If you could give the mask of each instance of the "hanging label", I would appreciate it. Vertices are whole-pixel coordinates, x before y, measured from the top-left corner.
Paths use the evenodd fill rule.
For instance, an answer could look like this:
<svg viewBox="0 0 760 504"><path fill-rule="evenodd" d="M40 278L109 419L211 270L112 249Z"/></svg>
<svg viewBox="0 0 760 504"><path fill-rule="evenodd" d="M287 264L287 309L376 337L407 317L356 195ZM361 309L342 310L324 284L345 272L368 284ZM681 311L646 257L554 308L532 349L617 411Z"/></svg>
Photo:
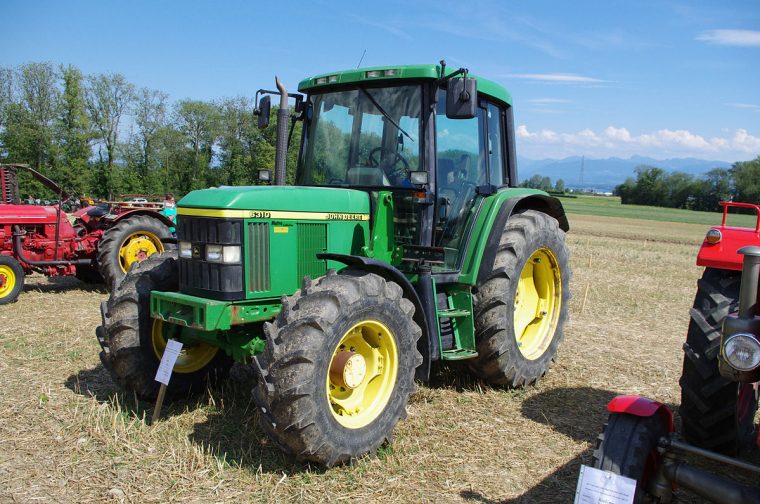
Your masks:
<svg viewBox="0 0 760 504"><path fill-rule="evenodd" d="M160 362L155 378L156 381L168 386L172 371L178 357L183 347L182 343L176 340L170 339L168 341Z"/></svg>
<svg viewBox="0 0 760 504"><path fill-rule="evenodd" d="M574 504L633 504L636 488L636 481L630 478L587 466L582 465L580 471Z"/></svg>

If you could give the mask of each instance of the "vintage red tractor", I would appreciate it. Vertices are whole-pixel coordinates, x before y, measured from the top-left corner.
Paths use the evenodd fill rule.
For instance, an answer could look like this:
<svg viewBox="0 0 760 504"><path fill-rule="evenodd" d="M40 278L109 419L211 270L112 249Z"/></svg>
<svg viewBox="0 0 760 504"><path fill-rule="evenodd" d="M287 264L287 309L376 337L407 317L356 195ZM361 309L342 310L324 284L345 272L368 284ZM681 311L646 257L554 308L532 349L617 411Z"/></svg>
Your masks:
<svg viewBox="0 0 760 504"><path fill-rule="evenodd" d="M85 207L68 214L62 208L70 199L68 194L54 182L26 165L0 165L0 278L0 304L12 303L23 289L24 277L34 271L50 276L74 275L86 282L104 281L109 288L124 276L132 263L171 247L173 222L159 212L160 208L151 205L109 204ZM56 195L56 203L49 205L22 204L19 191L18 173L23 170Z"/></svg>
<svg viewBox="0 0 760 504"><path fill-rule="evenodd" d="M684 366L680 382L682 393L680 411L683 441L675 432L672 413L667 406L642 397L621 395L609 403L610 418L594 452L594 467L637 479L636 501L671 502L673 486L680 486L718 503L760 503L760 486L741 483L687 464L684 455L716 461L737 474L746 473L748 481L760 482L760 467L728 455L749 453L760 448L760 430L757 425L758 389L760 382L760 308L758 288L760 273L760 205L744 203L722 202L724 211L722 224L709 230L698 256L697 264L706 268L699 282L684 350ZM757 214L755 229L726 226L729 207L753 208Z"/></svg>

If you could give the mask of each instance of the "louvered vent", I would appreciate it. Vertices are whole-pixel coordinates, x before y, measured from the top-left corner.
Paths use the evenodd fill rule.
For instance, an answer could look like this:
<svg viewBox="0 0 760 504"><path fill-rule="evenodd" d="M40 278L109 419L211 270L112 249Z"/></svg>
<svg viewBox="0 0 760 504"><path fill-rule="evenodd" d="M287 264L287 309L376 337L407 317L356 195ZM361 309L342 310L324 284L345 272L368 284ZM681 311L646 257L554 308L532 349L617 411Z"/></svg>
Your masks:
<svg viewBox="0 0 760 504"><path fill-rule="evenodd" d="M270 290L270 254L269 223L254 222L249 224L248 229L248 255L249 275L248 280L249 286L249 290L255 292L264 292Z"/></svg>

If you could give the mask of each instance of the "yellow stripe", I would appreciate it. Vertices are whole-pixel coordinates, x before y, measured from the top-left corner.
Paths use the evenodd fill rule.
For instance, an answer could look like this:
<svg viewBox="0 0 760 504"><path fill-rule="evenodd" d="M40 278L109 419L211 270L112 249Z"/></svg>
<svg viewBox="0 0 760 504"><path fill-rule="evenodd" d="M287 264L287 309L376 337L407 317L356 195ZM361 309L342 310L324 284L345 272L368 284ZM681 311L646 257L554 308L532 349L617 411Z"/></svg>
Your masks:
<svg viewBox="0 0 760 504"><path fill-rule="evenodd" d="M234 218L277 219L304 220L329 220L352 221L365 221L369 220L369 214L355 213L329 212L331 213L315 212L273 211L265 210L239 210L221 209L191 208L181 207L177 209L178 215L209 217Z"/></svg>

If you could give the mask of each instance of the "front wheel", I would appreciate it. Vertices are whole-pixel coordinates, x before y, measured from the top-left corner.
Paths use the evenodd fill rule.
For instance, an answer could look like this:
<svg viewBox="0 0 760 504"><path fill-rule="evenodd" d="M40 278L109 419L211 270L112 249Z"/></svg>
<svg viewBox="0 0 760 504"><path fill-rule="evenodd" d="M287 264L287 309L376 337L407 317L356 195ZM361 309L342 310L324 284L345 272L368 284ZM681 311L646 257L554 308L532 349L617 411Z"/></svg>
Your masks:
<svg viewBox="0 0 760 504"><path fill-rule="evenodd" d="M0 255L0 305L12 303L17 300L19 294L23 291L24 281L24 271L20 264L13 258L9 256Z"/></svg>
<svg viewBox="0 0 760 504"><path fill-rule="evenodd" d="M614 413L610 415L603 432L598 439L596 448L593 454L593 467L604 470L636 480L636 489L634 503L646 502L648 496L647 487L654 476L660 462L660 456L657 450L659 439L667 434L667 428L659 415L648 417L640 417L623 413Z"/></svg>
<svg viewBox="0 0 760 504"><path fill-rule="evenodd" d="M265 327L267 345L264 353L256 358L256 364L262 376L253 392L254 401L261 411L260 422L263 428L282 449L302 460L312 461L328 466L344 463L375 450L390 437L397 422L406 416L407 401L414 388L414 370L423 360L416 347L422 329L413 321L414 305L402 295L402 287L375 274L345 269L340 275L333 271L313 283L307 279L304 288L285 301L281 312L274 323Z"/></svg>
<svg viewBox="0 0 760 504"><path fill-rule="evenodd" d="M477 292L473 300L478 357L468 365L474 373L492 384L513 387L519 387L532 384L547 372L553 361L562 339L568 311L570 271L568 250L565 243L565 234L559 227L557 220L545 213L529 210L509 218L502 233L493 264L483 265L489 269L477 285Z"/></svg>
<svg viewBox="0 0 760 504"><path fill-rule="evenodd" d="M100 305L104 324L96 330L100 342L103 347L101 358L117 383L126 390L135 392L140 399L151 401L157 397L159 385L154 379L160 361L169 339L187 339L175 364L167 392L168 398L202 392L210 382L225 376L233 361L219 348L200 341L184 337L183 332L191 330L150 318L150 291L176 291L178 287L177 251L154 255L134 267L113 291L107 303Z"/></svg>

